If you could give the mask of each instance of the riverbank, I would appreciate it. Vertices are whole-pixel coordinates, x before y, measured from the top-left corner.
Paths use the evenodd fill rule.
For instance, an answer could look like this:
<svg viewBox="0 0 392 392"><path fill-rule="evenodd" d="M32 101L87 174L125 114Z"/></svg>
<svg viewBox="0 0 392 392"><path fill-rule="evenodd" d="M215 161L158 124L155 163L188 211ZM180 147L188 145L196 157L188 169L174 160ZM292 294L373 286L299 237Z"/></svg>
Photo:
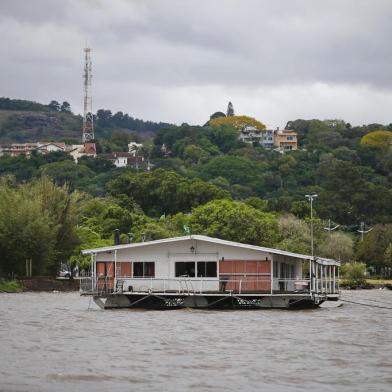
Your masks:
<svg viewBox="0 0 392 392"><path fill-rule="evenodd" d="M63 279L59 279L48 277L32 277L30 278L23 278L16 280L0 280L0 292L13 293L28 291L37 292L44 292L59 291L64 292L79 291L79 280Z"/></svg>
<svg viewBox="0 0 392 392"><path fill-rule="evenodd" d="M13 293L22 292L23 290L23 285L19 282L15 280L10 280L4 281L6 280L0 280L0 293L2 292L9 293Z"/></svg>

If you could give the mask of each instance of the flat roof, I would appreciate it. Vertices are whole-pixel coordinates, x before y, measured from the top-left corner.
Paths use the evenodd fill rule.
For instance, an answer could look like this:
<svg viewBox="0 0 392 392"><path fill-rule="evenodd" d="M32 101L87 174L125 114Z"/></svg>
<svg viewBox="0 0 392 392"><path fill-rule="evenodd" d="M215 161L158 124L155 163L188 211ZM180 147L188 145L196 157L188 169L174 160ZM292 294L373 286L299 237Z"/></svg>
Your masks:
<svg viewBox="0 0 392 392"><path fill-rule="evenodd" d="M305 260L312 260L312 255L305 255L291 252L277 249L253 245L230 241L212 237L201 235L189 235L187 236L175 237L143 242L109 246L91 249L82 250L82 254L85 255L106 252L110 251L135 248L161 244L191 240L201 241L224 245L265 252L280 255L292 257ZM323 258L319 257L315 257L316 261L321 264L328 265L340 265L340 262L332 259Z"/></svg>

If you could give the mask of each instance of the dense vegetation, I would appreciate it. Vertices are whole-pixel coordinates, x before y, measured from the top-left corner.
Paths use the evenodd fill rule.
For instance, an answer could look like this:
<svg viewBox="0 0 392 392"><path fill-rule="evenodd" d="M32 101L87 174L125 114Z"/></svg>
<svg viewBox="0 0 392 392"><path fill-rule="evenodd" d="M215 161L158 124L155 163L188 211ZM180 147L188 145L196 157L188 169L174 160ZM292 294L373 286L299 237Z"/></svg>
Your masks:
<svg viewBox="0 0 392 392"><path fill-rule="evenodd" d="M81 128L81 116L72 114L71 105L66 101L60 103L54 99L47 105L25 100L20 100L0 97L0 143L40 141L63 141L76 144L80 142ZM95 127L95 133L98 138L105 139L113 135L113 133L131 135L144 139L153 135L157 130L168 126L168 124L136 119L123 112L118 112L114 114L109 110L101 109L94 115Z"/></svg>
<svg viewBox="0 0 392 392"><path fill-rule="evenodd" d="M304 253L310 253L309 203L304 196L310 193L319 194L314 203L315 250L317 255L349 261L361 261L378 274L390 275L392 264L392 168L391 125L373 124L366 126L354 127L343 121L297 120L288 122L287 127L298 131L301 150L283 154L238 141L238 131L232 123L236 116L231 116L230 121L211 121L203 126L157 124L148 128L152 136L140 152L153 163L153 171L146 172L115 168L110 162L103 159L82 158L77 165L65 153L52 153L45 156L33 154L31 158L0 156L0 275L23 274L24 260L32 257L34 274L54 274L62 263L86 265L86 261L80 254L80 249L113 243L113 230L121 229L123 243L128 241L130 232L134 241L184 235L184 226L194 232L231 240L279 248ZM113 115L108 111L98 111L97 126L106 137L97 141L100 151L123 151L130 139L137 140L137 133L123 132L125 128L142 129L146 122L138 124L129 115ZM365 222L364 228L374 227L362 240L357 231L361 222ZM340 227L332 232L324 230L330 225ZM47 110L62 113L61 105ZM224 118L224 114L210 118Z"/></svg>

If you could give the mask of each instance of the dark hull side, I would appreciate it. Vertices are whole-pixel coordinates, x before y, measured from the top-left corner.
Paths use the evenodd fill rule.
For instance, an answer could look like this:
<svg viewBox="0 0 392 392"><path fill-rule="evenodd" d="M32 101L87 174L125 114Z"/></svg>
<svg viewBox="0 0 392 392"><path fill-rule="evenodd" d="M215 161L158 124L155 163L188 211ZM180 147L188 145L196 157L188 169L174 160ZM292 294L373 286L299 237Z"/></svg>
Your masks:
<svg viewBox="0 0 392 392"><path fill-rule="evenodd" d="M162 310L189 308L206 309L304 309L312 309L316 308L324 301L320 299L316 300L310 296L278 296L276 297L272 296L220 295L214 295L206 296L201 294L193 295L162 295L148 293L150 294L112 294L100 297L94 296L94 302L103 309L119 309L132 308Z"/></svg>

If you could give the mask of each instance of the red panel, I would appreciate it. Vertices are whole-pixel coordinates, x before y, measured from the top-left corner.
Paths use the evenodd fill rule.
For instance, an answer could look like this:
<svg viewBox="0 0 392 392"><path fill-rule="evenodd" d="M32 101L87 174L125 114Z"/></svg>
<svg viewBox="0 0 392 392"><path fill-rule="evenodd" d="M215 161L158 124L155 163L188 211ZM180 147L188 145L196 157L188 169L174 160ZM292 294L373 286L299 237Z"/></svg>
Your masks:
<svg viewBox="0 0 392 392"><path fill-rule="evenodd" d="M132 275L132 263L130 262L120 262L120 277L131 277Z"/></svg>
<svg viewBox="0 0 392 392"><path fill-rule="evenodd" d="M270 273L271 271L271 261L269 260L262 260L257 262L258 266L258 273Z"/></svg>
<svg viewBox="0 0 392 392"><path fill-rule="evenodd" d="M107 262L106 265L106 276L110 277L114 277L115 269L115 263L113 262Z"/></svg>
<svg viewBox="0 0 392 392"><path fill-rule="evenodd" d="M96 272L98 279L97 283L98 289L103 290L111 289L113 288L114 280L113 278L114 274L114 262L97 262L96 265ZM109 279L105 278L109 276Z"/></svg>
<svg viewBox="0 0 392 392"><path fill-rule="evenodd" d="M220 273L230 273L234 272L233 269L233 261L231 260L221 260L219 263L219 269Z"/></svg>
<svg viewBox="0 0 392 392"><path fill-rule="evenodd" d="M96 273L98 277L101 276L105 276L105 262L97 262L96 265Z"/></svg>
<svg viewBox="0 0 392 392"><path fill-rule="evenodd" d="M271 261L267 260L224 260L219 262L220 280L223 281L227 281L226 286L226 290L232 290L238 292L241 285L241 292L270 291L271 287L271 276L269 275L271 272Z"/></svg>

